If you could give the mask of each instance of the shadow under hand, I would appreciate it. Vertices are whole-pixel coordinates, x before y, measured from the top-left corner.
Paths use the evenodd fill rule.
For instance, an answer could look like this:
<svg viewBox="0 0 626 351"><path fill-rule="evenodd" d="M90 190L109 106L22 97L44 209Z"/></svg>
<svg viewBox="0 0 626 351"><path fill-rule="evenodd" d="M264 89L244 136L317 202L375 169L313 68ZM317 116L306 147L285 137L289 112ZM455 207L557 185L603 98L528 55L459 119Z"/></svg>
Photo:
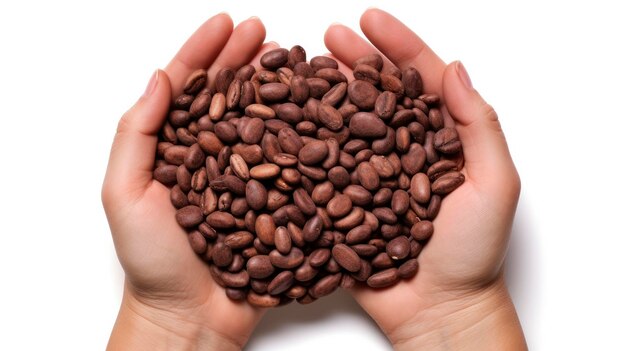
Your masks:
<svg viewBox="0 0 626 351"><path fill-rule="evenodd" d="M539 321L538 313L541 309L540 302L540 292L542 288L542 256L538 232L534 226L534 219L531 215L528 202L522 193L513 225L505 267L505 275L508 288L514 303L528 342L529 348L533 350L532 335L537 335L536 331Z"/></svg>
<svg viewBox="0 0 626 351"><path fill-rule="evenodd" d="M375 323L345 291L339 290L308 305L301 305L294 301L289 305L271 309L266 314L253 334L245 349L250 351L257 350L293 350L320 349L320 346L328 346L332 349L337 346L337 339L344 345L354 345L366 342L373 346L367 350L390 350L391 348L387 340ZM362 339L355 343L356 338ZM379 343L382 347L375 347Z"/></svg>

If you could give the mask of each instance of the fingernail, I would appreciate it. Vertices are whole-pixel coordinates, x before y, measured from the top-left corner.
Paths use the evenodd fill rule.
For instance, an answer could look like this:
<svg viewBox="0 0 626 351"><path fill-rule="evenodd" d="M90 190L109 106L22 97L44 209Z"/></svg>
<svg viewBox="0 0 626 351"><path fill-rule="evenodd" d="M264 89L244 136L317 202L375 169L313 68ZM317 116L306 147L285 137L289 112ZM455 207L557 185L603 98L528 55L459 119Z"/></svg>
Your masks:
<svg viewBox="0 0 626 351"><path fill-rule="evenodd" d="M146 97L152 94L157 84L159 76L159 71L157 68L152 75L143 95L145 97Z"/></svg>
<svg viewBox="0 0 626 351"><path fill-rule="evenodd" d="M470 78L463 64L459 61L457 61L456 67L459 78L464 84L467 89L473 89L473 86Z"/></svg>
<svg viewBox="0 0 626 351"><path fill-rule="evenodd" d="M257 16L252 16L247 19L248 21L253 20L259 20L261 19Z"/></svg>

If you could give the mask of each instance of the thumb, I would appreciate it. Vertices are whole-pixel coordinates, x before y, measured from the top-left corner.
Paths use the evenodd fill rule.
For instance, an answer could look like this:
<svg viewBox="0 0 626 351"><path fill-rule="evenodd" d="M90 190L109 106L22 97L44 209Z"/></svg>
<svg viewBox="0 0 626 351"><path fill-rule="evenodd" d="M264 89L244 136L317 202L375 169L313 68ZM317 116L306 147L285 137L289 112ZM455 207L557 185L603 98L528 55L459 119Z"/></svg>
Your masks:
<svg viewBox="0 0 626 351"><path fill-rule="evenodd" d="M486 195L503 196L518 199L520 185L519 178L509 152L506 141L495 111L492 106L487 103L473 87L469 75L460 61L456 61L447 66L443 78L443 95L448 111L455 122L463 147L466 175L469 181Z"/></svg>
<svg viewBox="0 0 626 351"><path fill-rule="evenodd" d="M151 183L157 142L157 134L166 118L170 103L171 90L169 80L166 73L161 70L156 70L153 74L144 93L132 108L124 114L119 122L111 150L107 171L102 190L102 198L105 208L114 204L123 204L142 195L146 188Z"/></svg>

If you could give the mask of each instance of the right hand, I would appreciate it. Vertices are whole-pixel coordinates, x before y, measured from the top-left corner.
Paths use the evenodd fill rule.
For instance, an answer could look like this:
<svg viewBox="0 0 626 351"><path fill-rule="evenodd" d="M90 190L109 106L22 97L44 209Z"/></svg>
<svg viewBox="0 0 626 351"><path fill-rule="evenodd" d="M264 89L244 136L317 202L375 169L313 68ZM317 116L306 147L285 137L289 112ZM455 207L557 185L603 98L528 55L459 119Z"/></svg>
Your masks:
<svg viewBox="0 0 626 351"><path fill-rule="evenodd" d="M506 307L512 311L510 316L511 325L520 327L503 280L503 264L520 190L520 182L496 114L472 86L468 76L460 61L447 65L414 33L398 20L381 10L369 9L361 16L361 28L372 45L345 26L333 25L326 31L325 42L332 55L348 67L361 56L378 52L387 58L385 66L395 65L401 69L412 66L422 73L425 92L438 94L447 107L448 121L455 124L463 144L465 183L444 199L439 215L434 222L435 233L418 257L419 271L415 278L381 291L357 287L353 292L357 301L374 319L397 347L401 345L419 345L409 341L414 337L455 331L455 323L461 323L463 315L483 301L491 301L484 309L486 313ZM518 345L525 345L519 327ZM480 314L470 320L481 319ZM466 328L460 324L457 329Z"/></svg>

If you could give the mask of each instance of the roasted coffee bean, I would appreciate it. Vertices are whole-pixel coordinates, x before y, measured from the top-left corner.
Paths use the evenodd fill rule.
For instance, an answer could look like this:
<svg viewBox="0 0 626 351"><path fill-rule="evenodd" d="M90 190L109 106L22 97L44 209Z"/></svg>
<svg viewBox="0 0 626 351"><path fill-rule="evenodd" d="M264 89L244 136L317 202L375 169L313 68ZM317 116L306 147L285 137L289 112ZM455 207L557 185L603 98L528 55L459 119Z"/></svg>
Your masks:
<svg viewBox="0 0 626 351"><path fill-rule="evenodd" d="M332 252L332 256L337 262L341 266L347 270L351 272L357 272L360 268L360 259L357 253L348 246L344 244L338 244L333 247Z"/></svg>
<svg viewBox="0 0 626 351"><path fill-rule="evenodd" d="M178 209L182 208L190 204L189 203L189 202L186 194L182 191L178 185L175 185L171 190L170 195L170 199L173 206ZM203 215L204 213L204 208L203 210Z"/></svg>
<svg viewBox="0 0 626 351"><path fill-rule="evenodd" d="M366 138L376 138L385 136L387 132L387 128L384 122L376 115L372 113L366 112L359 112L354 114L350 120L349 125L349 129L352 136Z"/></svg>
<svg viewBox="0 0 626 351"><path fill-rule="evenodd" d="M321 216L316 215L307 220L302 230L303 239L307 242L312 242L318 239L321 233L322 229L323 222Z"/></svg>
<svg viewBox="0 0 626 351"><path fill-rule="evenodd" d="M258 279L263 279L272 275L275 269L270 260L269 256L265 255L257 255L252 257L247 261L246 268L251 278Z"/></svg>
<svg viewBox="0 0 626 351"><path fill-rule="evenodd" d="M291 238L289 232L285 226L281 226L276 228L275 235L275 245L277 249L280 253L284 255L288 254L292 247Z"/></svg>
<svg viewBox="0 0 626 351"><path fill-rule="evenodd" d="M269 254L270 261L272 265L278 268L287 269L292 269L299 266L304 260L304 255L302 251L297 247L293 247L287 255L282 255L278 250L272 250Z"/></svg>
<svg viewBox="0 0 626 351"><path fill-rule="evenodd" d="M249 206L254 210L260 210L266 206L268 199L268 194L266 189L263 184L253 178L247 182L246 187L245 194L246 200Z"/></svg>
<svg viewBox="0 0 626 351"><path fill-rule="evenodd" d="M400 279L409 279L415 276L418 270L418 264L417 259L409 259L402 264L398 268L397 274Z"/></svg>
<svg viewBox="0 0 626 351"><path fill-rule="evenodd" d="M326 248L320 248L311 252L309 256L309 264L313 267L320 267L324 265L329 260L331 256L331 252L330 249Z"/></svg>
<svg viewBox="0 0 626 351"><path fill-rule="evenodd" d="M232 251L230 247L228 247L225 243L221 242L217 242L213 247L212 252L212 260L215 265L219 267L225 267L231 264L233 257Z"/></svg>
<svg viewBox="0 0 626 351"><path fill-rule="evenodd" d="M330 200L334 195L334 189L333 184L329 181L325 181L315 186L311 195L311 198L315 205L321 206L325 206Z"/></svg>
<svg viewBox="0 0 626 351"><path fill-rule="evenodd" d="M158 181L165 185L169 186L176 183L176 174L178 167L174 165L167 165L156 168L153 173L153 177Z"/></svg>
<svg viewBox="0 0 626 351"><path fill-rule="evenodd" d="M432 235L434 231L434 227L431 221L423 220L414 224L411 228L410 232L412 236L416 240L425 240L429 239Z"/></svg>
<svg viewBox="0 0 626 351"><path fill-rule="evenodd" d="M408 211L409 207L409 196L406 191L398 189L398 190L394 191L391 201L391 208L393 212L397 215L402 215Z"/></svg>
<svg viewBox="0 0 626 351"><path fill-rule="evenodd" d="M273 219L271 215L265 214L261 214L256 218L255 227L255 231L257 236L263 244L268 245L274 245L274 237L276 226Z"/></svg>
<svg viewBox="0 0 626 351"><path fill-rule="evenodd" d="M305 165L314 165L324 160L328 154L328 147L325 141L315 140L304 145L300 150L298 154L298 158L301 163Z"/></svg>
<svg viewBox="0 0 626 351"><path fill-rule="evenodd" d="M410 192L412 197L418 202L423 204L428 202L430 200L431 190L431 185L429 179L427 175L423 173L416 173L411 179L410 188Z"/></svg>
<svg viewBox="0 0 626 351"><path fill-rule="evenodd" d="M344 98L346 94L347 90L348 84L344 82L336 84L329 89L321 98L321 103L326 104L330 106L337 106Z"/></svg>
<svg viewBox="0 0 626 351"><path fill-rule="evenodd" d="M352 209L352 202L349 196L342 194L338 194L333 197L328 203L326 207L327 212L330 217L340 218L346 216Z"/></svg>
<svg viewBox="0 0 626 351"><path fill-rule="evenodd" d="M267 308L278 306L280 302L280 298L267 294L258 294L253 291L249 291L247 295L247 302L254 307Z"/></svg>
<svg viewBox="0 0 626 351"><path fill-rule="evenodd" d="M353 207L352 211L346 216L334 222L335 229L343 231L348 231L358 225L361 224L364 218L364 210L359 207Z"/></svg>
<svg viewBox="0 0 626 351"><path fill-rule="evenodd" d="M380 184L380 178L374 167L368 162L361 162L357 167L358 182L366 189L372 191L378 188Z"/></svg>
<svg viewBox="0 0 626 351"><path fill-rule="evenodd" d="M451 192L458 187L463 183L465 178L463 174L457 171L451 171L441 176L432 183L431 186L432 192L439 195L445 195Z"/></svg>
<svg viewBox="0 0 626 351"><path fill-rule="evenodd" d="M263 164L256 166L252 167L249 172L250 172L250 177L255 179L262 180L266 180L271 179L277 177L280 173L280 167L274 164L265 163L267 164Z"/></svg>
<svg viewBox="0 0 626 351"><path fill-rule="evenodd" d="M455 128L443 128L435 133L433 139L433 145L436 150L441 152L445 154L451 154L459 152L461 149L461 143L457 132Z"/></svg>
<svg viewBox="0 0 626 351"><path fill-rule="evenodd" d="M386 247L386 251L391 259L396 260L402 260L408 256L410 252L410 244L408 238L404 236L399 236L389 241Z"/></svg>
<svg viewBox="0 0 626 351"><path fill-rule="evenodd" d="M314 298L319 298L328 295L337 289L341 281L342 273L338 273L336 274L328 275L321 279L310 288L309 289L309 295Z"/></svg>
<svg viewBox="0 0 626 351"><path fill-rule="evenodd" d="M404 88L404 92L408 98L412 99L416 99L422 94L423 90L423 84L421 76L419 72L413 67L409 67L402 72L402 81Z"/></svg>
<svg viewBox="0 0 626 351"><path fill-rule="evenodd" d="M294 276L293 272L289 271L283 271L277 275L272 279L267 288L268 293L271 295L277 295L282 293L291 287L294 281Z"/></svg>
<svg viewBox="0 0 626 351"><path fill-rule="evenodd" d="M373 67L369 65L363 64L359 64L354 67L353 74L356 80L362 80L374 85L378 84L380 80L380 72Z"/></svg>
<svg viewBox="0 0 626 351"><path fill-rule="evenodd" d="M203 69L198 69L191 73L191 75L187 79L183 91L187 94L193 95L198 92L205 87L208 80L207 71Z"/></svg>
<svg viewBox="0 0 626 351"><path fill-rule="evenodd" d="M288 85L278 82L273 83L262 84L259 90L259 93L263 100L269 102L277 102L285 99L290 93L290 88Z"/></svg>
<svg viewBox="0 0 626 351"><path fill-rule="evenodd" d="M201 208L196 206L187 206L180 209L176 212L176 220L182 227L187 228L191 228L196 226L201 223L204 219Z"/></svg>
<svg viewBox="0 0 626 351"><path fill-rule="evenodd" d="M242 288L247 286L249 282L249 275L247 271L243 270L237 273L225 272L221 273L221 278L224 283L226 287L233 288Z"/></svg>
<svg viewBox="0 0 626 351"><path fill-rule="evenodd" d="M295 45L289 50L287 64L288 67L293 68L299 63L305 63L306 59L306 53L303 47L299 45Z"/></svg>
<svg viewBox="0 0 626 351"><path fill-rule="evenodd" d="M187 238L188 240L189 238L189 245L191 245L191 248L196 254L201 255L205 253L207 248L207 244L206 239L199 230L194 230L196 231L191 232Z"/></svg>
<svg viewBox="0 0 626 351"><path fill-rule="evenodd" d="M263 67L267 69L276 69L281 67L287 63L289 56L289 50L282 48L278 48L270 51L266 53L261 56L260 62Z"/></svg>
<svg viewBox="0 0 626 351"><path fill-rule="evenodd" d="M367 81L363 80L355 80L349 84L348 83L347 92L351 102L363 110L372 110L374 107L379 94L379 92L373 84Z"/></svg>
<svg viewBox="0 0 626 351"><path fill-rule="evenodd" d="M373 288L383 288L388 287L396 283L400 278L398 275L398 268L389 268L372 275L367 279L367 285Z"/></svg>

